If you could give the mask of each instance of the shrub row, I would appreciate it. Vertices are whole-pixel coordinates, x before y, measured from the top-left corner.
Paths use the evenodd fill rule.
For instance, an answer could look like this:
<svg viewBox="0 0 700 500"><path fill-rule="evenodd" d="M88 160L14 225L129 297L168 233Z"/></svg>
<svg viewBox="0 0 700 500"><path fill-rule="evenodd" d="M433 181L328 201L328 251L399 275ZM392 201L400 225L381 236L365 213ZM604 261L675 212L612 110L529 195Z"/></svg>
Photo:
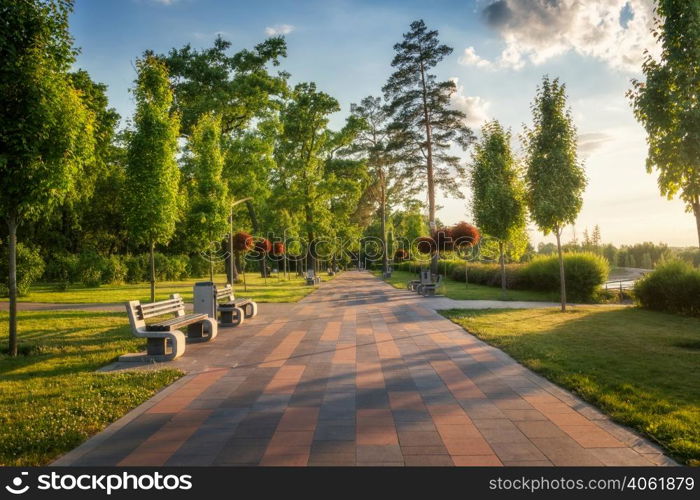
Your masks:
<svg viewBox="0 0 700 500"><path fill-rule="evenodd" d="M37 249L30 248L18 242L17 249L17 284L19 296L28 294L31 284L41 277L44 272L45 264ZM5 245L0 262L0 296L5 297L9 295L9 272L8 268L9 258L8 249Z"/></svg>
<svg viewBox="0 0 700 500"><path fill-rule="evenodd" d="M80 283L88 287L96 287L102 284L138 283L150 280L150 254L128 255L124 256L116 255L104 256L92 251L85 251L79 254L62 254L54 255L48 262L43 277L44 281L53 282L65 287L69 284ZM170 281L179 280L189 277L199 277L207 275L209 271L209 266L205 259L198 255L191 256L183 255L166 255L159 253L155 253L155 263L156 279L160 281L166 280Z"/></svg>
<svg viewBox="0 0 700 500"><path fill-rule="evenodd" d="M609 272L609 265L603 257L590 253L569 253L564 256L567 298L576 301L588 301L593 299L598 289L607 279ZM508 289L525 289L558 292L560 286L559 263L557 256L537 257L526 264L506 264L506 281ZM468 263L467 268L467 276L470 283L492 286L500 286L501 280L500 265L495 263ZM452 279L461 282L465 282L465 261L440 261L439 266L440 272L444 273ZM399 270L418 270L419 264L414 261L406 261L393 266Z"/></svg>
<svg viewBox="0 0 700 500"><path fill-rule="evenodd" d="M635 284L634 294L637 301L643 308L692 316L700 317L700 270L683 261L671 261L660 265L653 271L642 278Z"/></svg>

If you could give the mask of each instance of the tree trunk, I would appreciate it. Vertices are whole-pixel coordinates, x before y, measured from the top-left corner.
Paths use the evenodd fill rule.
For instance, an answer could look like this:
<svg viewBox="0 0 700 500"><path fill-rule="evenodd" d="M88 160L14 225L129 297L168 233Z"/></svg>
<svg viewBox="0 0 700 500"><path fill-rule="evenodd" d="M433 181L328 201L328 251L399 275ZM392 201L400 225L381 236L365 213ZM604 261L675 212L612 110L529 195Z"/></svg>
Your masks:
<svg viewBox="0 0 700 500"><path fill-rule="evenodd" d="M150 248L150 290L151 302L155 302L155 273L154 250L155 244L156 243L152 242Z"/></svg>
<svg viewBox="0 0 700 500"><path fill-rule="evenodd" d="M209 258L209 262L210 280L212 283L214 280L214 265L213 254L213 250L210 250Z"/></svg>
<svg viewBox="0 0 700 500"><path fill-rule="evenodd" d="M560 282L561 286L560 290L561 308L562 312L566 311L566 295L565 276L565 272L563 256L561 244L561 231L556 227L556 234L558 254L559 259L560 275Z"/></svg>
<svg viewBox="0 0 700 500"><path fill-rule="evenodd" d="M506 279L505 260L504 243L499 240L500 263L501 271L501 286L504 296L506 292Z"/></svg>
<svg viewBox="0 0 700 500"><path fill-rule="evenodd" d="M427 182L429 209L429 226L431 232L435 232L436 215L435 192L432 147L432 131L428 106L427 95L427 84L425 76L425 72L423 64L421 62L421 76L422 94L424 122L426 137L426 146L427 152L426 157ZM431 274L437 274L438 270L438 260L439 252L436 251L431 257Z"/></svg>
<svg viewBox="0 0 700 500"><path fill-rule="evenodd" d="M259 226L257 217L254 205L251 199L245 202L249 215L251 222L253 233L254 236L258 236L259 232Z"/></svg>
<svg viewBox="0 0 700 500"><path fill-rule="evenodd" d="M696 220L696 225L698 236L698 243L700 248L700 201L696 201L693 205L693 210Z"/></svg>
<svg viewBox="0 0 700 500"><path fill-rule="evenodd" d="M9 294L9 337L8 352L10 356L17 356L18 349L17 336L17 270L16 265L17 243L17 234L16 234L18 222L16 214L12 213L8 217L7 221L9 234L9 260L8 264L9 274L8 278Z"/></svg>
<svg viewBox="0 0 700 500"><path fill-rule="evenodd" d="M382 265L382 276L385 276L388 271L389 264L388 259L388 251L386 227L386 202L384 193L384 189L382 187L381 212L381 230L383 250Z"/></svg>
<svg viewBox="0 0 700 500"><path fill-rule="evenodd" d="M239 252L235 252L234 256L233 275L234 273L233 280L236 281L240 278L239 277L241 271L240 254Z"/></svg>

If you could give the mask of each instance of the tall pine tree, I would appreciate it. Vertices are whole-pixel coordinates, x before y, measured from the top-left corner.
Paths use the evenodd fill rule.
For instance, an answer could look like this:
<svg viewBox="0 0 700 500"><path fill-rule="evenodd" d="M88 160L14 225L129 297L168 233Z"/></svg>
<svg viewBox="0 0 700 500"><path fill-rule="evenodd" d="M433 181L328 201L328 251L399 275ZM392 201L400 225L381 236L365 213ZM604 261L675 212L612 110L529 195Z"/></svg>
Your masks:
<svg viewBox="0 0 700 500"><path fill-rule="evenodd" d="M455 143L465 149L473 140L473 134L465 123L466 115L450 106L451 100L457 89L453 80L439 81L432 71L439 62L452 53L453 49L439 42L437 31L428 29L422 19L410 24L410 31L404 34L404 40L394 46L396 53L391 65L395 70L383 88L393 120L392 127L397 137L395 146L415 151L423 161L411 166L425 174L428 195L429 221L431 231L436 231L436 203L435 196L436 186L441 188L447 193L462 198L456 180L465 173L458 156L453 155L451 149ZM431 266L433 272L437 272L437 254L434 254Z"/></svg>

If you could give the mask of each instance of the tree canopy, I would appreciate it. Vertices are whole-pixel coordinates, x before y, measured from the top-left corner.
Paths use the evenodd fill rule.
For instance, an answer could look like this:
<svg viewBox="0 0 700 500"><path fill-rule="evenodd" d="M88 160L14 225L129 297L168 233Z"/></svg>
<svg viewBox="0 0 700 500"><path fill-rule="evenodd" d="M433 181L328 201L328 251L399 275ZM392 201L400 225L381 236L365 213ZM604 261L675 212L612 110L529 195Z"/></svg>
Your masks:
<svg viewBox="0 0 700 500"><path fill-rule="evenodd" d="M632 89L629 93L636 117L643 125L647 133L648 152L646 166L649 173L658 171L658 183L661 194L669 198L677 196L685 203L688 211L695 214L699 245L700 245L700 107L697 102L700 91L700 7L698 3L681 0L660 0L658 3L656 25L653 33L662 50L658 61L648 52L642 68L646 81L634 80Z"/></svg>

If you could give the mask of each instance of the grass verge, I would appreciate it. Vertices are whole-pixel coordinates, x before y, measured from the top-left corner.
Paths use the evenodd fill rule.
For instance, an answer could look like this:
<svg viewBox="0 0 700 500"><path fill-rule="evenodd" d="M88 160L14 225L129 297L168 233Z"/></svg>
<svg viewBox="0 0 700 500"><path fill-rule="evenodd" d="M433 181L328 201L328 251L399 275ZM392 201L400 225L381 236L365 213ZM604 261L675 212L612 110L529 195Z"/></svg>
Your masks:
<svg viewBox="0 0 700 500"><path fill-rule="evenodd" d="M105 285L95 288L89 288L79 284L70 285L66 291L59 291L54 284L41 284L32 285L29 295L20 297L20 302L73 304L92 303L116 303L137 300L150 303L150 285L146 283L115 285ZM246 273L245 283L234 285L236 296L249 298L262 303L281 302L296 302L313 291L315 287L306 285L303 278L292 275L289 280L279 279L276 275L265 280L257 273ZM181 294L186 302L192 302L193 284L198 281L208 281L207 277L180 281L156 282L156 300L163 300L169 298L170 294L177 293ZM221 285L226 282L226 275L216 275L214 282ZM322 278L324 282L333 278L323 273ZM0 300L7 301L7 297Z"/></svg>
<svg viewBox="0 0 700 500"><path fill-rule="evenodd" d="M444 281L439 293L449 298L457 300L495 300L518 301L540 301L555 302L559 300L558 295L546 292L527 290L507 290L504 295L501 288L475 284L467 284L447 278L442 280ZM396 288L405 289L407 282L416 278L416 274L406 271L393 271L391 278L384 280ZM382 276L380 271L372 272L377 276Z"/></svg>
<svg viewBox="0 0 700 500"><path fill-rule="evenodd" d="M524 310L457 310L441 311L445 316L485 341L503 350L523 364L599 407L617 421L632 427L661 444L675 457L689 465L700 465L700 385L696 379L700 369L700 320L633 308L579 306L565 313L552 308Z"/></svg>
<svg viewBox="0 0 700 500"><path fill-rule="evenodd" d="M182 372L171 369L117 373L95 373L96 369L112 361L120 354L142 350L144 341L132 336L127 325L126 315L122 313L101 313L78 311L53 311L49 312L22 312L18 328L22 354L14 359L0 353L0 466L32 466L46 464L80 444L181 376ZM6 339L8 334L8 314L0 311L0 339Z"/></svg>

